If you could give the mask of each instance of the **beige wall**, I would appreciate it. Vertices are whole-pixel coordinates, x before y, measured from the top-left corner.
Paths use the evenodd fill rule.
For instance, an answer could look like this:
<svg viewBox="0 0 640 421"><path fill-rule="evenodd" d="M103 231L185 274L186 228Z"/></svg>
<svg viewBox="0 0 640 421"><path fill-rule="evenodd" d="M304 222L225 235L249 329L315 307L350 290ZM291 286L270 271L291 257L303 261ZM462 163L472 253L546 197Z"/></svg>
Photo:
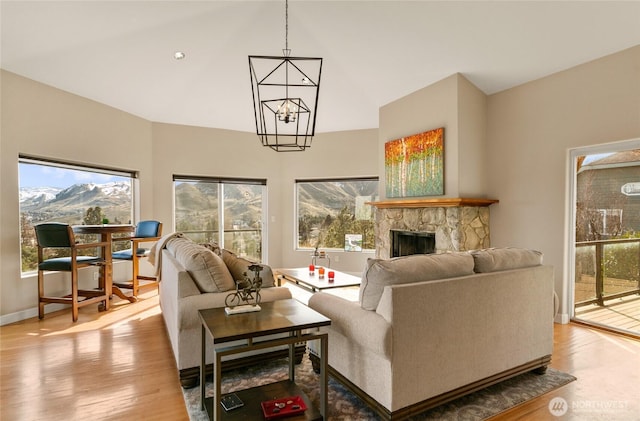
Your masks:
<svg viewBox="0 0 640 421"><path fill-rule="evenodd" d="M266 179L269 192L269 213L280 213L282 195L279 181L281 155L259 145L259 141L256 134L217 129L167 124L153 123L153 134L154 198L153 206L157 213L159 220L165 221L166 233L175 231L174 219L173 174L186 175L220 177L258 178ZM279 240L277 247L275 242L280 236L273 223L269 223L269 251L268 262L280 262L280 252L271 248L280 247Z"/></svg>
<svg viewBox="0 0 640 421"><path fill-rule="evenodd" d="M293 246L296 236L293 225L295 204L292 200L294 193L294 180L301 179L377 176L377 153L378 129L367 130L345 131L319 134L314 139L314 144L304 155L287 153L282 154L281 177L283 204L281 208L281 213L273 215L280 225L280 239L282 243L282 261L287 267L305 266L310 263L310 252L295 251ZM373 257L374 252L344 252L330 251L331 268L360 275L367 257Z"/></svg>
<svg viewBox="0 0 640 421"><path fill-rule="evenodd" d="M486 183L487 168L486 159L487 150L486 127L487 116L486 111L487 96L464 77L458 76L458 166L459 172L458 177L459 187L458 191L459 197L474 197L489 198Z"/></svg>
<svg viewBox="0 0 640 421"><path fill-rule="evenodd" d="M563 303L560 320L566 321L570 312L566 304L568 286L567 247L570 230L566 217L572 205L568 202L568 152L572 148L640 138L640 46L638 46L487 97L461 75L453 75L380 108L380 135L378 147L379 173L384 176L384 143L395 138L439 127L445 127L445 197L478 197L499 199L499 204L491 206L491 245L534 248L545 252L545 262L555 267L556 289Z"/></svg>
<svg viewBox="0 0 640 421"><path fill-rule="evenodd" d="M616 142L640 137L640 45L583 65L578 66L491 96L487 101L488 162L488 194L500 200L499 204L491 207L491 230L492 244L496 246L518 246L539 249L545 253L545 261L555 267L556 291L563 297L568 275L566 252L568 234L571 229L565 218L569 207L567 190L569 161L568 152L570 148ZM566 319L569 310L564 306L561 310Z"/></svg>
<svg viewBox="0 0 640 421"><path fill-rule="evenodd" d="M266 261L274 267L286 267L307 266L310 261L309 251L295 251L294 212L294 180L299 179L360 176L376 176L377 160L376 150L377 130L365 130L318 134L314 138L311 148L303 152L277 153L259 146L259 141L255 134L216 129L153 123L154 206L158 219L165 221L173 221L173 195L172 178L173 174L188 175L266 178L268 187L268 243ZM347 253L332 250L332 267L349 272L359 272L363 266L368 253ZM170 222L171 230L175 229Z"/></svg>
<svg viewBox="0 0 640 421"><path fill-rule="evenodd" d="M460 74L455 74L436 83L381 107L378 151L379 161L378 170L382 180L384 176L384 144L389 141L428 130L444 127L445 147L444 180L445 184L443 197L486 197L485 179L486 175L484 158L486 138L486 96L465 78ZM381 197L385 197L384 186L381 182Z"/></svg>
<svg viewBox="0 0 640 421"><path fill-rule="evenodd" d="M315 135L311 149L304 152L278 153L261 146L256 134L217 129L154 123L106 106L24 78L5 71L1 71L2 103L0 142L1 160L0 197L2 204L0 215L0 325L37 314L37 282L35 276L20 277L18 170L17 159L20 153L61 160L138 171L140 175L140 214L142 218L152 218L164 221L164 233L173 232L173 174L185 175L266 178L268 185L268 263L276 268L306 265L310 260L309 251L295 251L293 218L294 210L293 183L294 179L342 176L375 176L377 169L376 147L378 135L376 129ZM350 272L360 272L368 253L331 252L333 267ZM48 292L64 291L67 281L63 274L49 274L47 280ZM84 269L82 284L88 287L92 282L92 268ZM126 276L126 266L114 268L115 276Z"/></svg>
<svg viewBox="0 0 640 421"><path fill-rule="evenodd" d="M445 146L444 151L444 166L445 170L444 189L445 197L457 197L459 189L458 184L458 103L457 99L458 75L453 75L443 80L381 107L379 114L379 120L378 171L382 182L380 186L380 199L386 199L385 189L384 144L389 141L440 127L444 127Z"/></svg>
<svg viewBox="0 0 640 421"><path fill-rule="evenodd" d="M18 183L18 155L23 154L135 171L140 173L141 216L147 218L154 216L152 207L146 204L153 202L153 170L149 156L151 145L151 125L148 121L100 104L21 77L5 71L1 71L2 101L0 156L1 165L0 194L2 210L0 225L0 302L2 315L33 309L37 307L37 281L35 276L21 277L20 269ZM49 278L49 292L64 291L66 286L62 275Z"/></svg>

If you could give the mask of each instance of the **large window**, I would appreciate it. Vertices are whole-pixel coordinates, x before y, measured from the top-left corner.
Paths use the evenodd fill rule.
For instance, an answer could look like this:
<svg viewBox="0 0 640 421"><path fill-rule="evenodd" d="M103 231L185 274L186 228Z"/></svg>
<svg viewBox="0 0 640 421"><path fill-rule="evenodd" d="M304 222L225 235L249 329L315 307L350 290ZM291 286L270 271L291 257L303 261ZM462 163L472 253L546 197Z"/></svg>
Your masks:
<svg viewBox="0 0 640 421"><path fill-rule="evenodd" d="M375 249L373 210L366 202L378 200L378 177L373 177L361 178L311 180L296 180L296 187L298 248L324 249L367 250Z"/></svg>
<svg viewBox="0 0 640 421"><path fill-rule="evenodd" d="M19 193L22 271L27 272L35 270L37 266L37 244L33 225L45 222L62 222L72 225L110 223L133 223L133 190L135 173L126 171L92 167L20 156L19 161Z"/></svg>
<svg viewBox="0 0 640 421"><path fill-rule="evenodd" d="M202 243L213 242L244 257L259 261L263 261L264 218L266 214L264 207L266 203L266 180L256 179L205 178L181 176L174 176L175 212L175 229L195 241Z"/></svg>

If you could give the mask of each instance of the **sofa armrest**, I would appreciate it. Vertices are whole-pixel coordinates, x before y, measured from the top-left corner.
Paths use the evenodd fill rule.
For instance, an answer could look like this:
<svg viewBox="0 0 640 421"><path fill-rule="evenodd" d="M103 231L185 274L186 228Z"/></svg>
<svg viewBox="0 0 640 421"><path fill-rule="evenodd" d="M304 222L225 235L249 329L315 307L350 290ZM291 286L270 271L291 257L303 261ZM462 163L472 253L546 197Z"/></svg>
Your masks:
<svg viewBox="0 0 640 421"><path fill-rule="evenodd" d="M184 267L173 255L168 249L162 249L162 262L161 279L168 283L176 283L170 287L175 290L172 295L176 296L178 298L183 298L195 295L200 295L201 293L190 275Z"/></svg>
<svg viewBox="0 0 640 421"><path fill-rule="evenodd" d="M332 320L330 330L334 330L364 347L376 353L386 356L391 356L391 338L392 330L391 325L375 312L362 309L359 303L346 300L340 297L330 294L319 292L310 297L308 306Z"/></svg>

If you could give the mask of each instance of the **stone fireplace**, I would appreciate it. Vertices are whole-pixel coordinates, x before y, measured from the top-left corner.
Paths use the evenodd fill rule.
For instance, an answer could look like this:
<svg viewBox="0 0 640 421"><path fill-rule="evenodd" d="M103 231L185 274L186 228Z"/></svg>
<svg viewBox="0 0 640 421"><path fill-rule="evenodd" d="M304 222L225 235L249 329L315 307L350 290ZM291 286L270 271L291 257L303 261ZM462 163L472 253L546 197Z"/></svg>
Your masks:
<svg viewBox="0 0 640 421"><path fill-rule="evenodd" d="M375 233L376 257L386 259L391 256L391 230L396 230L435 233L435 249L436 253L451 251L464 251L490 247L489 208L491 204L498 203L498 200L484 199L443 198L441 199L391 200L368 203L375 207Z"/></svg>

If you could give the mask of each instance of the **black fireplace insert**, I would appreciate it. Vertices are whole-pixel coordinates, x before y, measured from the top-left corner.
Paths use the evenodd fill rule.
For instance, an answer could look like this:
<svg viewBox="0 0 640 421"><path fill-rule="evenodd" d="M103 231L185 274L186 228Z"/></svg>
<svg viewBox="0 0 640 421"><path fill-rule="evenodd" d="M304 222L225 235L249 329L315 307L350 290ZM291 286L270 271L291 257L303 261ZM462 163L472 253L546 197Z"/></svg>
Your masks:
<svg viewBox="0 0 640 421"><path fill-rule="evenodd" d="M417 254L428 254L435 253L435 233L429 232L420 232L396 230L390 230L391 244L390 257L396 257Z"/></svg>

